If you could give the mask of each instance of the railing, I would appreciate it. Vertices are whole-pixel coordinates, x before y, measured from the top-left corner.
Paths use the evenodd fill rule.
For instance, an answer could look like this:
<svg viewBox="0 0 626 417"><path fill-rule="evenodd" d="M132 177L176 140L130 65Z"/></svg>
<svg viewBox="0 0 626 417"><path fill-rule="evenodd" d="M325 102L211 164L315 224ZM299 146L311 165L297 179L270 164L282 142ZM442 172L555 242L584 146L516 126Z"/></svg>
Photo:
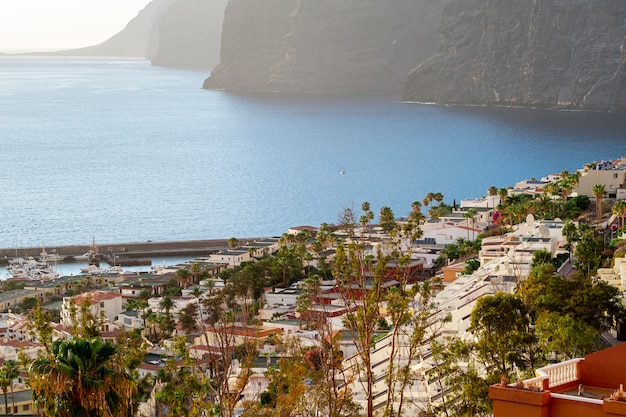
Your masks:
<svg viewBox="0 0 626 417"><path fill-rule="evenodd" d="M585 359L581 358L576 358L574 359L540 368L536 370L537 376L523 381L525 388L535 389L539 391L544 390L578 380L578 363ZM512 386L516 384L509 384Z"/></svg>
<svg viewBox="0 0 626 417"><path fill-rule="evenodd" d="M550 388L561 385L578 380L579 379L578 372L578 363L585 358L576 358L560 363L551 365L541 368L536 371L538 377L544 377L548 379L548 384L547 388Z"/></svg>

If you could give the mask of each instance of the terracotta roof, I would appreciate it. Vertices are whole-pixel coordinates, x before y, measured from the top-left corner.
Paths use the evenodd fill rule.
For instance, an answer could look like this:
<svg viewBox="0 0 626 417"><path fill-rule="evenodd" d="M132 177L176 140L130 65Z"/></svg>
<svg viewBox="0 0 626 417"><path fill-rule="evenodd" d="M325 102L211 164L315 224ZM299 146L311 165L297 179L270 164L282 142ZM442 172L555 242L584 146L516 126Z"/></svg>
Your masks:
<svg viewBox="0 0 626 417"><path fill-rule="evenodd" d="M73 297L73 299L76 305L81 305L83 300L88 299L93 303L99 302L107 300L111 300L121 296L121 293L111 292L103 292L97 291L99 292L91 292L77 295Z"/></svg>

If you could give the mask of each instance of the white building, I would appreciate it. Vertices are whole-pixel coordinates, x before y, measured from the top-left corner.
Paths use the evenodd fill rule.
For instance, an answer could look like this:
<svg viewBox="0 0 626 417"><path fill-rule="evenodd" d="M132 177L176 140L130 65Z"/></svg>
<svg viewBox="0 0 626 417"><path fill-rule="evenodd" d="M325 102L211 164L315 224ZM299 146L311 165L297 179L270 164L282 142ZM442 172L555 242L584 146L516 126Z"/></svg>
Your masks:
<svg viewBox="0 0 626 417"><path fill-rule="evenodd" d="M75 310L76 317L79 319L81 307L84 303L89 303L89 309L94 318L100 318L109 323L114 323L119 313L123 311L122 302L122 294L114 292L97 291L95 292L89 292L71 297L64 297L61 312L61 323L70 327L73 323L73 310Z"/></svg>

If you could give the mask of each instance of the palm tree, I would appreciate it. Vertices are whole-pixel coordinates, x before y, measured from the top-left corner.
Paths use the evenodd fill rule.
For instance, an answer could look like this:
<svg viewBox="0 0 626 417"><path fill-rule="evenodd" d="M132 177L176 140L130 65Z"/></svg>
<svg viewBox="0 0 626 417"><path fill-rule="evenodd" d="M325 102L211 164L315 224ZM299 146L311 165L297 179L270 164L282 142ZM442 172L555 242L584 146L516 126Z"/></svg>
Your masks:
<svg viewBox="0 0 626 417"><path fill-rule="evenodd" d="M606 190L603 184L595 184L592 188L592 192L596 199L596 224L599 225L602 221L603 214L602 205L603 196L606 194Z"/></svg>
<svg viewBox="0 0 626 417"><path fill-rule="evenodd" d="M502 205L504 205L506 204L505 200L508 195L508 189L503 187L498 189L497 194L499 197Z"/></svg>
<svg viewBox="0 0 626 417"><path fill-rule="evenodd" d="M10 359L6 360L0 369L0 381L2 381L2 387L5 398L5 410L7 409L6 392L6 386L4 385L5 379L11 389L13 410L15 410L15 399L13 389L13 380L19 376L18 363L14 360Z"/></svg>
<svg viewBox="0 0 626 417"><path fill-rule="evenodd" d="M170 296L164 295L159 303L159 307L161 311L165 311L164 321L162 321L162 328L165 332L169 333L173 330L174 324L172 321L170 310L174 307L174 303Z"/></svg>
<svg viewBox="0 0 626 417"><path fill-rule="evenodd" d="M477 209L472 207L473 208L468 209L462 216L466 219L467 225L468 241L469 239L469 224L470 220L473 226L475 222L475 217L478 213ZM474 239L474 232L472 229L472 242Z"/></svg>
<svg viewBox="0 0 626 417"><path fill-rule="evenodd" d="M435 194L434 192L432 199L434 200L440 205L444 198L444 195L440 192L436 192Z"/></svg>
<svg viewBox="0 0 626 417"><path fill-rule="evenodd" d="M414 201L411 205L412 210L415 214L416 213L421 211L422 203L418 201Z"/></svg>
<svg viewBox="0 0 626 417"><path fill-rule="evenodd" d="M620 221L620 235L624 226L624 217L626 214L626 200L618 200L614 205L612 210L613 214L619 217Z"/></svg>
<svg viewBox="0 0 626 417"><path fill-rule="evenodd" d="M86 417L103 416L112 417L132 415L132 399L137 388L130 375L125 371L123 363L117 354L118 346L98 338L81 338L53 342L50 355L36 359L29 369L30 382L35 399L45 415L52 415L62 417Z"/></svg>
<svg viewBox="0 0 626 417"><path fill-rule="evenodd" d="M227 243L230 248L231 249L235 249L238 247L239 243L238 239L234 237L232 237L227 240Z"/></svg>
<svg viewBox="0 0 626 417"><path fill-rule="evenodd" d="M492 186L489 187L487 191L488 191L489 196L493 197L492 198L492 208L496 207L495 206L495 196L499 195L498 194L498 189L497 187L492 185Z"/></svg>

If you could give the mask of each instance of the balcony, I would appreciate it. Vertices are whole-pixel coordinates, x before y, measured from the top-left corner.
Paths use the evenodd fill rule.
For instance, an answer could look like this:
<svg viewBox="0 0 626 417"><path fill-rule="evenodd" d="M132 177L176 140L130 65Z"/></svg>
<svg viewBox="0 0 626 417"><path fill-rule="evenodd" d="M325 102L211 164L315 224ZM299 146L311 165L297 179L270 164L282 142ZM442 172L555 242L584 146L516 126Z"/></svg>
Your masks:
<svg viewBox="0 0 626 417"><path fill-rule="evenodd" d="M514 384L503 385L497 384L490 387L489 394L493 402L494 417L563 417L577 415L589 417L605 417L626 416L626 401L617 401L612 399L612 395L626 384L626 366L622 359L626 353L626 344L621 344L586 356L541 368L536 371L536 377Z"/></svg>

